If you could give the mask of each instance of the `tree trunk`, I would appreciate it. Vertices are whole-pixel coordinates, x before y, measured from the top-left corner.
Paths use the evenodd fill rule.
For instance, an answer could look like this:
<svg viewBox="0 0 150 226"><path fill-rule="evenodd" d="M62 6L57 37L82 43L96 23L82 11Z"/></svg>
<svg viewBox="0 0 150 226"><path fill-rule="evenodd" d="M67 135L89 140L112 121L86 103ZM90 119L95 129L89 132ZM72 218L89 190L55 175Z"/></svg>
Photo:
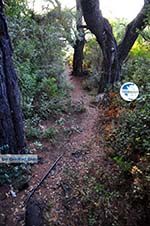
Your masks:
<svg viewBox="0 0 150 226"><path fill-rule="evenodd" d="M106 86L106 85L111 84L113 85L115 82L119 80L121 71L121 65L118 58L118 49L116 41L113 35L112 28L107 19L103 18L103 22L104 26L103 31L103 41L101 47L103 54L103 58L101 72L101 78L100 80L98 93L103 93Z"/></svg>
<svg viewBox="0 0 150 226"><path fill-rule="evenodd" d="M124 61L127 57L138 36L140 31L144 29L148 23L148 15L150 7L150 0L145 0L143 7L137 16L127 27L124 38L119 45L117 43L113 34L111 25L109 24L108 20L103 17L100 9L99 0L81 0L81 5L85 21L90 31L95 35L103 54L103 59L101 73L101 77L99 87L99 93L103 93L107 85L113 84L120 79L122 65Z"/></svg>
<svg viewBox="0 0 150 226"><path fill-rule="evenodd" d="M76 42L74 46L74 50L73 63L73 72L72 72L74 76L81 76L83 73L83 60L84 56L83 53L85 42L86 41L82 40L76 39Z"/></svg>
<svg viewBox="0 0 150 226"><path fill-rule="evenodd" d="M76 41L74 47L73 65L73 75L78 76L82 75L83 71L83 60L84 56L83 53L85 42L85 37L84 28L82 26L82 18L83 16L81 7L80 0L76 0L76 4L77 18L76 24L77 30Z"/></svg>
<svg viewBox="0 0 150 226"><path fill-rule="evenodd" d="M6 146L7 148L9 153L21 153L21 152L25 146L24 137L23 123L23 119L20 102L20 92L19 90L17 77L14 68L12 57L12 50L7 28L6 20L3 13L3 4L1 0L0 2L0 151L2 151Z"/></svg>

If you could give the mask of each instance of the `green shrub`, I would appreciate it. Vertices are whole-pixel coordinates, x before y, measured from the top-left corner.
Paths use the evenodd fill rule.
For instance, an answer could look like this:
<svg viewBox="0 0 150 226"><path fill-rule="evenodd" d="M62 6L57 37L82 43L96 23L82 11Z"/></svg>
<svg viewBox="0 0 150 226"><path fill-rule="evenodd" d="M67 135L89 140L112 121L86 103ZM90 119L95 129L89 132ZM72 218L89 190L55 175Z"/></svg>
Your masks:
<svg viewBox="0 0 150 226"><path fill-rule="evenodd" d="M131 111L131 110L126 113L125 113L120 117L117 129L112 133L112 136L110 136L110 143L109 143L118 154L120 153L120 156L123 156L130 159L131 156L137 153L145 153L150 152L150 126L149 128L150 122L150 115L149 106L150 96L147 96L146 100L145 98L145 103L138 105L134 111Z"/></svg>
<svg viewBox="0 0 150 226"><path fill-rule="evenodd" d="M26 119L34 116L35 108L40 105L42 95L47 98L42 98L42 101L46 101L58 96L65 92L65 87L60 85L63 84L63 78L61 75L64 70L64 62L66 42L62 40L66 34L61 23L59 23L58 18L53 14L50 21L49 18L51 11L44 15L35 15L32 11L28 9L24 0L23 3L19 0L17 3L12 0L8 5L7 10L9 29L10 36L11 38L14 51L14 60L16 67L18 73L20 86L22 95L22 101L23 111ZM19 6L21 8L22 4L24 5L24 9L23 13L18 12L17 17L15 12L15 10L19 10Z"/></svg>
<svg viewBox="0 0 150 226"><path fill-rule="evenodd" d="M140 57L134 58L136 57L132 58L131 58L124 64L122 72L122 83L128 81L129 81L133 82L137 84L140 90L140 96L143 95L147 94L150 90L150 75L149 77L150 69L150 59L144 57Z"/></svg>
<svg viewBox="0 0 150 226"><path fill-rule="evenodd" d="M42 81L41 86L41 90L46 93L49 97L57 96L58 94L58 88L56 78L52 77L48 78L44 78Z"/></svg>
<svg viewBox="0 0 150 226"><path fill-rule="evenodd" d="M22 164L16 165L18 164L11 164L9 165L1 165L0 168L0 186L4 184L8 184L12 185L15 189L20 190L22 190L27 184L30 178L30 166L29 166Z"/></svg>
<svg viewBox="0 0 150 226"><path fill-rule="evenodd" d="M54 128L50 127L51 128L47 128L44 132L42 136L44 139L55 139L55 138L57 135L58 131Z"/></svg>
<svg viewBox="0 0 150 226"><path fill-rule="evenodd" d="M41 130L35 127L31 127L27 129L26 132L26 137L29 139L39 139L40 138L42 134Z"/></svg>
<svg viewBox="0 0 150 226"><path fill-rule="evenodd" d="M39 126L40 120L40 119L36 114L35 117L28 119L25 121L25 125L26 137L29 139L36 139L38 138L39 140L42 134L42 131L40 130L38 126Z"/></svg>
<svg viewBox="0 0 150 226"><path fill-rule="evenodd" d="M91 72L99 72L100 70L102 58L102 54L99 46L95 38L91 37L93 38L90 38L87 42L85 46L84 53L84 68L90 71Z"/></svg>
<svg viewBox="0 0 150 226"><path fill-rule="evenodd" d="M149 72L150 60L144 57L131 57L128 61L124 66L123 71L123 79L122 83L127 81L131 81L137 84L140 90L140 94L137 100L129 103L122 100L118 98L118 94L114 95L111 101L111 109L119 109L120 114L117 118L112 120L113 125L113 131L110 131L106 138L106 142L109 147L111 147L111 151L110 155L121 172L118 184L124 182L129 186L125 193L124 202L128 201L131 209L135 212L138 211L138 215L139 219L136 220L135 225L147 225L149 220L148 213L150 196L149 195L150 185L149 180L150 170L149 166L150 160L149 156L150 156L150 97L150 79ZM120 194L124 189L119 189ZM132 220L132 217L128 218ZM130 225L129 223L124 225Z"/></svg>

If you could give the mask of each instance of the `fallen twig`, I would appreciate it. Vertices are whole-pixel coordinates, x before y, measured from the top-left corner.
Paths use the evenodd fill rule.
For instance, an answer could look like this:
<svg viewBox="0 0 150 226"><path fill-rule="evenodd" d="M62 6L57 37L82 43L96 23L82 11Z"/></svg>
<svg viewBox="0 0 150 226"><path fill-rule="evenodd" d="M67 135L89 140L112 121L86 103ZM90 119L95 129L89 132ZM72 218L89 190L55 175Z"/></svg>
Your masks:
<svg viewBox="0 0 150 226"><path fill-rule="evenodd" d="M36 187L32 189L27 198L25 202L27 206L27 202L28 203L30 199L33 195L35 192L40 186L43 182L48 176L52 170L53 170L56 165L60 160L63 156L64 154L63 152L63 154L59 156L53 164L49 169L47 172L36 186Z"/></svg>

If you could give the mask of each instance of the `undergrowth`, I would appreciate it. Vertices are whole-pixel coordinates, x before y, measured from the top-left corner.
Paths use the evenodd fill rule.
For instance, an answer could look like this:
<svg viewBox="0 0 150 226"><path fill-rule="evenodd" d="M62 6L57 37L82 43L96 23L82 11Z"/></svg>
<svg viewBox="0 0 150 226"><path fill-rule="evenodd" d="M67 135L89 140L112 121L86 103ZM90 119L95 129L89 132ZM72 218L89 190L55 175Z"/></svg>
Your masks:
<svg viewBox="0 0 150 226"><path fill-rule="evenodd" d="M150 88L149 65L148 67L150 61L146 58L131 58L124 66L122 83L129 81L135 82L138 86L140 90L140 94L137 100L129 103L122 100L119 94L120 83L115 87L113 91L109 90L107 96L107 104L101 105L103 109L103 115L100 115L100 127L104 137L106 149L110 150L106 154L107 161L104 161L104 166L101 160L93 159L92 163L86 165L86 173L81 177L74 169L70 169L70 173L65 173L65 183L67 183L71 190L71 194L67 200L63 201L64 205L68 204L66 208L70 209L71 213L68 211L67 219L70 225L95 226L146 226L150 224L150 219L149 215L150 207L150 166L150 113L149 109L150 105L149 86ZM74 202L69 201L74 199Z"/></svg>

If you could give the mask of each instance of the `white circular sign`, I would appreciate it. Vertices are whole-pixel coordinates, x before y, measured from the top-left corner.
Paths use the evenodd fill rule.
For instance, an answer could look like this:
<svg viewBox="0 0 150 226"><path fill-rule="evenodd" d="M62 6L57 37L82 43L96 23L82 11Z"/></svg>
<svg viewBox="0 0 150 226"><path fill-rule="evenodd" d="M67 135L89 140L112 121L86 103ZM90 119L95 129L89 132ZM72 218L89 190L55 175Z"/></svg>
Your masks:
<svg viewBox="0 0 150 226"><path fill-rule="evenodd" d="M121 97L125 100L128 101L132 101L136 99L137 99L137 98L139 94L139 90L137 85L131 82L126 82L128 83L124 83L121 87L120 92Z"/></svg>

